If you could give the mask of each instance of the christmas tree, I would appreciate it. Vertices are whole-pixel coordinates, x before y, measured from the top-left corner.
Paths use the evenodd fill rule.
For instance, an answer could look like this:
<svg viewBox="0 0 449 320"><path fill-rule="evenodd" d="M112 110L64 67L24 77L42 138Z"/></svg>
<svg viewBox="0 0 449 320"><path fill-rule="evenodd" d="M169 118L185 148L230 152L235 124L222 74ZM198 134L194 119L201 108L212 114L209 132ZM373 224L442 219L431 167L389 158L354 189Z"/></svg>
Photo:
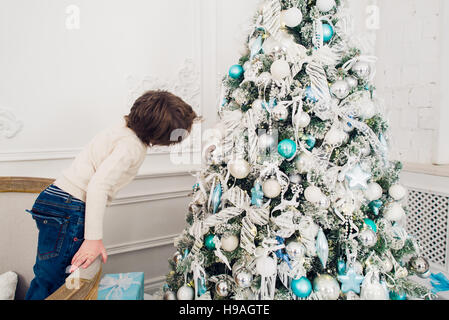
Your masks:
<svg viewBox="0 0 449 320"><path fill-rule="evenodd" d="M210 135L205 150L206 163L198 174L187 216L187 227L175 242L177 251L170 263L171 270L164 286L164 299L235 299L239 300L356 299L379 300L390 299L433 298L428 290L410 279L413 274L425 278L430 276L429 264L419 253L419 243L405 231L406 211L404 207L407 191L399 182L401 163L388 159L388 126L381 101L377 98L374 85L376 57L366 55L353 44L349 27L350 17L339 0L267 0L262 3L254 19L253 29L247 40L248 51L224 78L219 108L220 121Z"/></svg>

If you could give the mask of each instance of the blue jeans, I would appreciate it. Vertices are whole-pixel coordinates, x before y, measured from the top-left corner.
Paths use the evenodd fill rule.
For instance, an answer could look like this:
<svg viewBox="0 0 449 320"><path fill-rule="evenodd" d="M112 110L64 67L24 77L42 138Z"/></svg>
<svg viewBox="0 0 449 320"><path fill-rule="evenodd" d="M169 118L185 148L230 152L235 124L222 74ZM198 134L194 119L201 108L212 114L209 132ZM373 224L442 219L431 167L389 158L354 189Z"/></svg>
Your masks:
<svg viewBox="0 0 449 320"><path fill-rule="evenodd" d="M31 282L30 286L25 298L27 300L43 300L56 291L60 286L64 284L67 276L66 269L71 263L73 257L79 249L84 239L85 202L75 198L53 185L51 185L39 195L35 202L31 211L27 210L35 221L39 231L36 262L33 269L35 277Z"/></svg>

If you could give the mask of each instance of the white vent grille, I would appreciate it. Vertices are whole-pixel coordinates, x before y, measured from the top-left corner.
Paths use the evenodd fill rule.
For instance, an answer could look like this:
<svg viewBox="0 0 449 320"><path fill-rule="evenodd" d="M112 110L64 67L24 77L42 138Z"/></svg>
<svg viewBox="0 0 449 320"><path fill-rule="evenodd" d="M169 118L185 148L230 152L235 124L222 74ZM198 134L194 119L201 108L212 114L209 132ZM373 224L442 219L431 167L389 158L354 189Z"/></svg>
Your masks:
<svg viewBox="0 0 449 320"><path fill-rule="evenodd" d="M436 193L409 188L409 194L407 204L408 210L407 225L409 233L415 237L419 242L422 251L422 255L430 261L435 267L446 270L448 269L448 251L449 196Z"/></svg>

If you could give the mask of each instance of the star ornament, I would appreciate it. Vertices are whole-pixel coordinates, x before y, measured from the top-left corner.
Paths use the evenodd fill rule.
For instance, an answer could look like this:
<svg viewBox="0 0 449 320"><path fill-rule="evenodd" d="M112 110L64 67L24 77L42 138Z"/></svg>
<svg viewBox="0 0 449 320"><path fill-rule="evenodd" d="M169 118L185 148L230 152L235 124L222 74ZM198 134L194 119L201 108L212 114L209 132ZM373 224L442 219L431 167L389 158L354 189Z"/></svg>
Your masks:
<svg viewBox="0 0 449 320"><path fill-rule="evenodd" d="M362 169L360 165L357 165L351 170L346 174L346 180L348 183L350 189L353 190L366 190L368 187L368 180L372 177L371 173L366 172Z"/></svg>
<svg viewBox="0 0 449 320"><path fill-rule="evenodd" d="M344 275L339 275L337 276L338 280L342 283L341 289L343 293L347 293L350 291L352 291L360 295L361 285L364 279L364 276L357 274L354 268L350 268L346 274Z"/></svg>

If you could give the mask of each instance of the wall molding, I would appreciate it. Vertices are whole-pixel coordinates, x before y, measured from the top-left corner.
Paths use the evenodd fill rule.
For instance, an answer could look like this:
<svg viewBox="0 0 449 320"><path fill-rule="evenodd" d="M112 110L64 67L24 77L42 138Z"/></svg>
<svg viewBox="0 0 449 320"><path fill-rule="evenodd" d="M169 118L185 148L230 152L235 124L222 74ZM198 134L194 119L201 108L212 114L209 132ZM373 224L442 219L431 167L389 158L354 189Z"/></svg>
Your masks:
<svg viewBox="0 0 449 320"><path fill-rule="evenodd" d="M132 242L125 243L116 245L112 245L107 247L107 254L110 256L132 252L162 247L172 245L174 245L175 238L179 236L179 234L168 235L164 236L151 238L149 239Z"/></svg>
<svg viewBox="0 0 449 320"><path fill-rule="evenodd" d="M184 189L182 190L174 191L170 191L158 193L154 193L134 196L118 197L111 202L111 206L117 206L147 202L152 202L156 201L165 200L188 197L192 190L190 189Z"/></svg>
<svg viewBox="0 0 449 320"><path fill-rule="evenodd" d="M161 289L165 282L166 278L165 276L159 276L161 277L157 277L146 279L144 282L144 292L151 295L155 293Z"/></svg>

